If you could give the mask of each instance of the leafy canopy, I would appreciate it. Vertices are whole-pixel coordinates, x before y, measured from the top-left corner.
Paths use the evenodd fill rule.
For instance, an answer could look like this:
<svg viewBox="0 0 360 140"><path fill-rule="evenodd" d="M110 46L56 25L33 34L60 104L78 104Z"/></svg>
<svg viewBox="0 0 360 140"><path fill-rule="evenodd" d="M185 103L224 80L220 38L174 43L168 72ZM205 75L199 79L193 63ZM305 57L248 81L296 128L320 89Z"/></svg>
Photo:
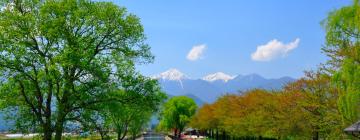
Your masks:
<svg viewBox="0 0 360 140"><path fill-rule="evenodd" d="M142 76L135 71L135 65L152 62L154 58L150 52L150 48L145 42L144 30L137 16L127 13L125 8L117 6L110 2L95 2L87 0L1 0L2 7L0 13L0 75L1 79L0 90L0 108L17 114L15 118L19 128L26 128L34 127L44 133L44 139L51 139L52 132L56 130L56 139L60 139L63 128L65 122L74 120L86 109L91 109L97 104L113 101L122 102L135 102L137 98L148 97L153 100L151 95L158 89L157 82ZM126 89L128 96L117 96L117 91Z"/></svg>
<svg viewBox="0 0 360 140"><path fill-rule="evenodd" d="M333 75L333 79L337 86L341 90L341 94L339 100L339 108L343 116L345 123L348 124L354 123L360 119L360 78L360 64L359 66L360 58L360 5L358 0L355 0L353 5L343 7L330 13L327 19L323 23L326 30L326 45L323 49L327 55L331 58L329 62L330 66L332 67L331 71Z"/></svg>
<svg viewBox="0 0 360 140"><path fill-rule="evenodd" d="M191 118L195 113L197 106L195 102L191 98L184 96L177 96L172 98L164 104L164 106L162 112L161 111L162 118L160 122L163 128L168 129L175 129L179 131L179 132L183 131L186 125L190 122Z"/></svg>

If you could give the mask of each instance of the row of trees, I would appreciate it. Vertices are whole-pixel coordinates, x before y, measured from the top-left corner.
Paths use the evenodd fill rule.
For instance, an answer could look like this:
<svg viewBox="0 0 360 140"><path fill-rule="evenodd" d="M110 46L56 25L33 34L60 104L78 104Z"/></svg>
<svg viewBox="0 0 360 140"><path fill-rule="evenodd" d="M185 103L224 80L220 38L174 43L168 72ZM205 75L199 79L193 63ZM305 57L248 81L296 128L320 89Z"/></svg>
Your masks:
<svg viewBox="0 0 360 140"><path fill-rule="evenodd" d="M24 133L31 132L40 132L44 140L56 139L61 140L64 130L80 126L84 129L97 130L105 140L110 129L118 132L118 139L122 139L128 132L135 135L165 98L156 81L141 75L135 69L135 64L144 64L152 62L154 58L150 51L150 47L145 43L144 30L137 16L127 13L126 9L109 2L85 0L0 0L0 110L7 113L8 118L15 124L16 130Z"/></svg>
<svg viewBox="0 0 360 140"><path fill-rule="evenodd" d="M222 97L212 104L206 104L199 110L191 122L191 126L197 128L211 132L219 132L234 137L246 137L244 136L266 137L280 139L344 139L348 136L344 135L343 129L353 123L357 122L360 118L360 30L360 5L358 0L355 0L353 5L344 7L338 10L331 12L326 20L322 23L326 31L326 42L323 51L329 58L328 62L320 66L319 70L312 72L306 72L305 77L298 80L285 86L282 90L276 91L261 90L259 89L247 91L240 95L227 95Z"/></svg>
<svg viewBox="0 0 360 140"><path fill-rule="evenodd" d="M342 137L342 123L337 104L338 95L338 91L330 86L329 81L330 77L319 73L309 72L308 76L288 85L281 91L270 91L258 89L252 90L245 92L240 95L226 95L220 98L214 104L205 104L197 113L191 122L191 126L203 130L215 132L214 136L218 133L224 134L233 137L245 137L250 136L267 138L284 139L294 138L295 139L302 139L337 138Z"/></svg>

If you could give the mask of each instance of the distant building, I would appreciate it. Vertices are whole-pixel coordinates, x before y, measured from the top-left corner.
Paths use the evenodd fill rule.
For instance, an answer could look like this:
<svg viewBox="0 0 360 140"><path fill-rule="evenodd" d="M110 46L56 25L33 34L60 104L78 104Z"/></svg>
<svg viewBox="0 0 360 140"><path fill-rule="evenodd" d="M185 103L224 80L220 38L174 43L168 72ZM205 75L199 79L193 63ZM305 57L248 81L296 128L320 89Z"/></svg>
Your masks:
<svg viewBox="0 0 360 140"><path fill-rule="evenodd" d="M344 132L350 135L353 135L355 137L360 138L360 121L359 121L354 124L350 126L345 129L344 128Z"/></svg>

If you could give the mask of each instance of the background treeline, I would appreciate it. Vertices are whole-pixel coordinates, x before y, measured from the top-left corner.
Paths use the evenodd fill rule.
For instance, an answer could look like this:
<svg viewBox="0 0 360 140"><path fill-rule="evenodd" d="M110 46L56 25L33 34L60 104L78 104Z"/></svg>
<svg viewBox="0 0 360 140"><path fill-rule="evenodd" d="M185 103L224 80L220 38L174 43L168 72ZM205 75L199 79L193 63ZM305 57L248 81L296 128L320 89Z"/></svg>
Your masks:
<svg viewBox="0 0 360 140"><path fill-rule="evenodd" d="M339 9L329 13L329 15L322 23L326 33L326 41L322 50L329 58L327 62L320 65L318 70L311 72L305 72L305 76L295 82L284 86L283 90L277 91L270 91L258 89L247 91L238 95L226 95L220 98L214 104L207 104L198 110L191 123L191 126L205 131L209 133L217 139L230 137L234 138L246 137L248 136L257 138L262 137L278 139L346 139L352 137L345 134L343 129L360 120L360 17L360 6L358 0L354 0L353 5L343 7Z"/></svg>
<svg viewBox="0 0 360 140"><path fill-rule="evenodd" d="M232 94L226 95L220 98L214 104L206 104L198 110L197 114L192 119L191 126L207 132L208 136L211 136L217 139L241 138L250 137L260 138L291 139L300 139L339 138L344 138L342 130L343 125L340 114L338 110L337 102L339 93L337 89L331 86L330 79L328 75L317 72L307 72L306 77L285 86L283 90L279 91L270 91L258 89L248 91L238 95Z"/></svg>

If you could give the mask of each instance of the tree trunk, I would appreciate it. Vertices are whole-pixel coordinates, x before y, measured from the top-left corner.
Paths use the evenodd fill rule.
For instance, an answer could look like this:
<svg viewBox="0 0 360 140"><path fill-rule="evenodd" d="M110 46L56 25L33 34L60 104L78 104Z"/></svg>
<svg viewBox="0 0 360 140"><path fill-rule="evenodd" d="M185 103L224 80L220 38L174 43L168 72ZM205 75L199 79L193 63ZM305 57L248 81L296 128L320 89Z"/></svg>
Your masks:
<svg viewBox="0 0 360 140"><path fill-rule="evenodd" d="M46 140L51 140L52 138L52 134L53 132L51 124L51 114L50 105L48 105L47 108L45 116L46 118L45 122L43 126L43 131L44 135L43 139Z"/></svg>
<svg viewBox="0 0 360 140"><path fill-rule="evenodd" d="M122 140L122 130L118 125L117 129L118 127L117 132L117 140ZM120 129L119 130L119 128L120 128Z"/></svg>
<svg viewBox="0 0 360 140"><path fill-rule="evenodd" d="M52 133L51 126L50 126L46 124L42 127L44 127L44 132L43 130L44 135L43 140L51 140L52 138Z"/></svg>
<svg viewBox="0 0 360 140"><path fill-rule="evenodd" d="M320 132L317 131L313 132L313 140L319 140L319 133Z"/></svg>
<svg viewBox="0 0 360 140"><path fill-rule="evenodd" d="M127 128L126 128L124 133L121 139L122 140L126 137L127 133Z"/></svg>
<svg viewBox="0 0 360 140"><path fill-rule="evenodd" d="M104 136L100 131L101 140L105 140Z"/></svg>
<svg viewBox="0 0 360 140"><path fill-rule="evenodd" d="M109 138L106 131L104 130L100 130L102 131L97 130L100 132L101 138L101 140L108 140Z"/></svg>
<svg viewBox="0 0 360 140"><path fill-rule="evenodd" d="M97 126L95 127L96 129L99 133L101 137L101 140L108 140L109 138L107 133L109 132L107 131L105 127L104 130L100 125L99 127Z"/></svg>
<svg viewBox="0 0 360 140"><path fill-rule="evenodd" d="M117 136L117 140L121 140L121 133L118 133Z"/></svg>
<svg viewBox="0 0 360 140"><path fill-rule="evenodd" d="M181 131L182 133L181 129L179 129L178 134L178 138L181 139Z"/></svg>
<svg viewBox="0 0 360 140"><path fill-rule="evenodd" d="M116 132L118 133L117 138L117 140L122 140L126 137L127 133L127 129L126 131L127 128L125 128L123 135L121 131Z"/></svg>
<svg viewBox="0 0 360 140"><path fill-rule="evenodd" d="M135 140L136 138L136 134L135 132L132 136L132 140Z"/></svg>
<svg viewBox="0 0 360 140"><path fill-rule="evenodd" d="M65 86L65 90L63 92L63 96L60 100L58 99L57 105L58 103L57 111L58 115L56 116L55 131L55 140L61 140L64 127L65 118L68 112L65 111L69 109L68 107L67 109L66 102L68 101L68 97L70 93L69 90L71 86L70 82L66 82ZM67 79L66 81L68 81Z"/></svg>
<svg viewBox="0 0 360 140"><path fill-rule="evenodd" d="M55 140L61 140L63 131L63 123L64 123L62 119L58 121L57 122L55 128Z"/></svg>
<svg viewBox="0 0 360 140"><path fill-rule="evenodd" d="M53 133L51 126L51 118L49 117L47 117L45 123L43 125L43 131L44 135L43 140L51 140L52 138L52 131Z"/></svg>
<svg viewBox="0 0 360 140"><path fill-rule="evenodd" d="M177 129L175 127L174 132L174 137L177 137Z"/></svg>
<svg viewBox="0 0 360 140"><path fill-rule="evenodd" d="M65 110L61 107L59 107L59 111L58 111L59 113L56 120L55 129L55 140L61 140L64 127L64 114L63 110Z"/></svg>

